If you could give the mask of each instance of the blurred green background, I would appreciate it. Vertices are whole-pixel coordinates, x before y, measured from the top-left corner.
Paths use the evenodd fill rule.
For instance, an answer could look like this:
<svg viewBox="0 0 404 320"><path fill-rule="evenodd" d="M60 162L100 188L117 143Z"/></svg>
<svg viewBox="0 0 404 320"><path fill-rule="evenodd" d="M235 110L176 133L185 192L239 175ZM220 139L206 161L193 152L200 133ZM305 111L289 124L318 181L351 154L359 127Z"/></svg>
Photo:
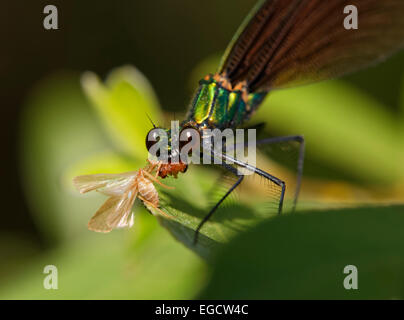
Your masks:
<svg viewBox="0 0 404 320"><path fill-rule="evenodd" d="M47 31L42 28L43 8L48 3L41 1L29 2L19 0L2 3L0 36L3 44L0 65L3 122L1 127L4 145L1 167L3 180L1 193L3 206L0 228L0 299L81 299L159 299L224 298L404 298L403 260L404 244L400 226L404 225L403 209L404 189L403 147L404 127L404 53L400 53L378 66L340 79L271 94L255 118L267 121L266 131L271 135L304 134L307 140L307 163L301 201L323 210L267 220L222 248L209 264L173 238L155 219L139 206L134 229L115 231L107 235L88 232L86 223L105 198L96 195L80 196L71 188L70 179L75 173L119 172L144 166L144 137L149 125L138 110L147 110L163 123L185 111L199 78L208 72L214 72L218 59L238 26L253 4L255 0L212 1L101 1L95 2L53 1L59 11L59 30ZM361 291L353 293L341 290L343 266L356 263L364 269L368 285ZM45 265L57 265L59 272L59 290L45 290L42 285ZM355 210L324 211L325 208L360 206L364 204L369 207ZM89 70L95 72L85 82L81 75ZM318 275L317 282L311 280L314 272ZM196 178L205 175L196 170Z"/></svg>

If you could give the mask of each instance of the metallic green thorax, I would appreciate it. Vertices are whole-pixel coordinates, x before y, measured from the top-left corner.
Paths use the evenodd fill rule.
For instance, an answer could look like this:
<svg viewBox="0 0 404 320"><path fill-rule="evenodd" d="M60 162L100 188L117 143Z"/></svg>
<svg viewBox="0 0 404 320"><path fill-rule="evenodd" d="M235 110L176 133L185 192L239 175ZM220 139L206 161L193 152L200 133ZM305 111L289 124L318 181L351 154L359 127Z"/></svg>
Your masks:
<svg viewBox="0 0 404 320"><path fill-rule="evenodd" d="M216 128L220 129L237 127L241 125L250 118L253 113L262 101L267 93L252 93L248 94L240 90L230 90L224 86L211 75L206 77L199 82L200 85L190 107L187 119L183 123L192 123L201 128Z"/></svg>

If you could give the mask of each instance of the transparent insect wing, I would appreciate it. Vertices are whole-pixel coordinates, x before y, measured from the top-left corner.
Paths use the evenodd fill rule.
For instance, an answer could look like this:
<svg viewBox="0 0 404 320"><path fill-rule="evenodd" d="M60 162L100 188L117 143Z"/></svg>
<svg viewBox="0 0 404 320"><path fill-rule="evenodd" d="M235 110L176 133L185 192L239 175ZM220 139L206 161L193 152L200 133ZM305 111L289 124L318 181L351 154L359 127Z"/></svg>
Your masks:
<svg viewBox="0 0 404 320"><path fill-rule="evenodd" d="M79 176L74 178L73 182L75 186L81 193L85 193L91 191L96 190L106 195L111 196L119 196L123 195L126 190L132 185L137 176L137 171L136 171L119 174L103 174L85 175Z"/></svg>
<svg viewBox="0 0 404 320"><path fill-rule="evenodd" d="M88 228L93 231L100 232L109 232L115 228L131 227L133 225L134 219L132 211L132 207L135 200L137 196L137 191L133 188L124 193L121 197L113 196L109 198L89 221Z"/></svg>
<svg viewBox="0 0 404 320"><path fill-rule="evenodd" d="M134 222L134 212L132 211L130 211L128 215L123 216L116 228L131 228L133 226Z"/></svg>

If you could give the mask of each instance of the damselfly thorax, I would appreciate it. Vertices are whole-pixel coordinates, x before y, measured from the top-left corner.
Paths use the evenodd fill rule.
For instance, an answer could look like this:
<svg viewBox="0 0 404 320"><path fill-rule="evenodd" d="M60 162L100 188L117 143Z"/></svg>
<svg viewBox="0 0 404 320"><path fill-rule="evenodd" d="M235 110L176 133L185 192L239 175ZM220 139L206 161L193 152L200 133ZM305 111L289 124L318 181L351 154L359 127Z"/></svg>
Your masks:
<svg viewBox="0 0 404 320"><path fill-rule="evenodd" d="M199 81L199 86L192 101L186 120L181 123L182 127L192 126L200 130L208 128L215 128L220 129L237 127L249 120L260 104L266 95L266 92L258 93L249 93L246 81L239 82L233 86L225 74L217 74L213 75L209 74Z"/></svg>

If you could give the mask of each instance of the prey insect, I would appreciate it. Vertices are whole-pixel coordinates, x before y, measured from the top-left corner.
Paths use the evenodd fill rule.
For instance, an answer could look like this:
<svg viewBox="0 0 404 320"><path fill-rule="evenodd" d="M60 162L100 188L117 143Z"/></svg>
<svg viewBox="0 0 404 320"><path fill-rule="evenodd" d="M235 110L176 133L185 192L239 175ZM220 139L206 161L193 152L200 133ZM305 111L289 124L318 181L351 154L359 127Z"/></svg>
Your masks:
<svg viewBox="0 0 404 320"><path fill-rule="evenodd" d="M104 174L84 175L74 178L73 182L75 186L81 193L85 193L95 190L110 197L100 208L91 219L88 224L88 228L93 231L100 232L110 232L113 228L132 227L134 220L134 214L131 209L137 197L140 199L146 207L150 207L154 209L164 216L171 218L164 211L159 208L159 196L154 184L155 183L166 189L172 189L172 187L167 186L159 181L159 175L163 174L165 169L163 164L149 161L149 163L145 168L135 171L118 174ZM152 173L156 170L156 174Z"/></svg>

